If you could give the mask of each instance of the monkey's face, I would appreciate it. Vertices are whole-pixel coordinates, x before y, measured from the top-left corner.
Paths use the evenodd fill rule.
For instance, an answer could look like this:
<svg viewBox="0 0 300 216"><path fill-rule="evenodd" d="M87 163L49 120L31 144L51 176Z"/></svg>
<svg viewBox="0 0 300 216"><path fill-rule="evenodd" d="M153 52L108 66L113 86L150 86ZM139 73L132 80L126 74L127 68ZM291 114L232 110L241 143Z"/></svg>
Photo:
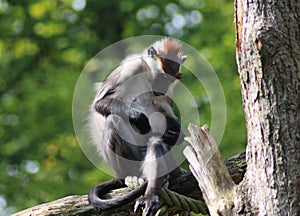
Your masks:
<svg viewBox="0 0 300 216"><path fill-rule="evenodd" d="M167 39L157 42L147 50L148 56L152 58L156 62L157 66L157 70L154 70L155 74L152 86L153 90L156 95L162 95L166 94L171 83L173 83L176 79L180 79L182 76L180 69L181 66L187 57L181 54L181 44L175 41Z"/></svg>
<svg viewBox="0 0 300 216"><path fill-rule="evenodd" d="M186 58L184 55L183 59L184 58L183 62L179 57L176 56L176 60L173 60L169 58L165 58L161 56L157 56L157 59L161 65L162 71L161 73L157 73L154 80L152 87L155 95L164 95L166 94L171 83L178 79L181 79L182 75L180 71L180 69L181 65Z"/></svg>

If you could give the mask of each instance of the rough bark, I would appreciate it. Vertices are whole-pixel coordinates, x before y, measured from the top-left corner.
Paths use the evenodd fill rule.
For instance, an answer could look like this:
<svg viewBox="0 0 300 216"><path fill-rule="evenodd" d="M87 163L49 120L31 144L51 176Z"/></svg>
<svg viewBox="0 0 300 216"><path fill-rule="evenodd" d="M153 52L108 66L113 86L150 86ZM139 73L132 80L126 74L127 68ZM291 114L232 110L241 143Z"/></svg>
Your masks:
<svg viewBox="0 0 300 216"><path fill-rule="evenodd" d="M236 0L236 36L237 62L239 71L248 137L246 153L248 167L244 179L239 188L239 199L243 201L239 207L239 214L278 215L300 215L299 205L300 201L300 4L299 0L261 0L257 1L245 0Z"/></svg>
<svg viewBox="0 0 300 216"><path fill-rule="evenodd" d="M14 214L13 216L46 215L76 215L80 216L89 215L135 215L137 216L142 214L133 214L133 203L111 210L98 213L91 208L88 204L87 197L86 195L80 196L75 195L67 197L47 203L36 206L19 212ZM185 173L177 179L170 183L170 189L179 193L196 199L203 200L201 191L199 189L197 181L191 173ZM239 183L243 178L244 174L246 170L246 166L245 153L241 153L224 161L229 172L231 176L235 183ZM130 189L127 188L115 190L108 194L107 194L106 198L110 198L120 196L125 193ZM169 212L178 212L178 209L174 208L169 208Z"/></svg>

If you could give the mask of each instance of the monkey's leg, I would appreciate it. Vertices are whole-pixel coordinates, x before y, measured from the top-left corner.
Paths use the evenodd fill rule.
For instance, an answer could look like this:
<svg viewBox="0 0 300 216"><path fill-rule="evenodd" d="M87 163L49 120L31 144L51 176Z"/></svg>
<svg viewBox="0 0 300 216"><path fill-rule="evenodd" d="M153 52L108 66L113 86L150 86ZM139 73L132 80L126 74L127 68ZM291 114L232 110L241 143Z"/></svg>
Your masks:
<svg viewBox="0 0 300 216"><path fill-rule="evenodd" d="M143 206L144 208L144 216L153 216L158 211L160 204L160 189L167 183L168 179L168 175L169 171L167 162L171 160L163 157L169 157L164 155L169 151L168 144L166 144L159 138L154 138L152 137L149 142L147 148L147 152L143 166L143 174L146 178L148 182L147 188L143 198L136 201L135 208L135 212L139 208Z"/></svg>
<svg viewBox="0 0 300 216"><path fill-rule="evenodd" d="M119 178L124 179L128 176L136 176L141 177L142 173L141 169L142 163L145 157L146 151L146 147L137 145L137 143L146 143L146 139L142 136L136 137L134 133L132 128L128 127L128 125L123 119L116 115L108 115L105 125L106 130L103 132L102 146L101 148L104 154L106 161L111 165L114 170L116 177Z"/></svg>
<svg viewBox="0 0 300 216"><path fill-rule="evenodd" d="M126 126L122 118L116 115L109 115L106 120L105 125L106 129L103 134L101 146L101 150L105 159L113 168L115 172L117 178L94 186L90 191L88 197L89 202L95 209L99 210L103 210L116 207L133 201L142 195L145 191L146 187L146 183L137 188L129 193L121 197L117 198L109 199L100 198L110 190L119 188L127 186L124 183L124 178L129 175L136 176L141 176L140 168L145 154L145 150L139 149L141 147L129 143L125 140L132 140L132 137L124 137L125 135L130 136L131 135L129 130Z"/></svg>

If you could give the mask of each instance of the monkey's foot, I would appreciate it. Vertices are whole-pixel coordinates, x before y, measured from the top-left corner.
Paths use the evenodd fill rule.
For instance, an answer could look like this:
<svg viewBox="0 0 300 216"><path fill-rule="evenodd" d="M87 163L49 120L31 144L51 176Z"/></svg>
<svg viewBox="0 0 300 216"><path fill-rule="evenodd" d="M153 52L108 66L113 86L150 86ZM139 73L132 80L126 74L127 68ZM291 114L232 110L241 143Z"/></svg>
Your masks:
<svg viewBox="0 0 300 216"><path fill-rule="evenodd" d="M150 195L137 200L134 207L134 212L135 212L142 207L144 207L143 212L144 214L142 215L147 216L154 216L158 210L160 205L159 198L157 195L152 194Z"/></svg>
<svg viewBox="0 0 300 216"><path fill-rule="evenodd" d="M127 176L125 179L125 183L127 186L128 187L133 190L134 189L142 185L145 181L143 178L140 178L136 176Z"/></svg>

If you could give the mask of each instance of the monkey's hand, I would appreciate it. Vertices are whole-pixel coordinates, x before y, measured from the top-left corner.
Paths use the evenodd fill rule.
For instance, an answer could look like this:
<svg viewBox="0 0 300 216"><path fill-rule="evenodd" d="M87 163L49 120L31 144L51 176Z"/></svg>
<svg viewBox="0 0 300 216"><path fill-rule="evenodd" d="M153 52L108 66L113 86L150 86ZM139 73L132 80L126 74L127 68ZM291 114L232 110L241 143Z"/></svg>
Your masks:
<svg viewBox="0 0 300 216"><path fill-rule="evenodd" d="M137 200L135 204L134 211L135 212L137 212L138 209L142 207L144 207L143 214L145 216L154 216L158 210L160 205L159 199L158 195L152 194L149 195Z"/></svg>
<svg viewBox="0 0 300 216"><path fill-rule="evenodd" d="M170 117L167 116L166 119L167 129L162 137L163 141L169 145L174 145L177 143L179 144L183 142L183 138L184 136L181 130L181 127L177 119Z"/></svg>
<svg viewBox="0 0 300 216"><path fill-rule="evenodd" d="M145 134L149 132L150 132L151 128L148 118L141 112L136 109L132 108L129 112L129 121L134 127L135 128L139 130L137 131L141 134Z"/></svg>

